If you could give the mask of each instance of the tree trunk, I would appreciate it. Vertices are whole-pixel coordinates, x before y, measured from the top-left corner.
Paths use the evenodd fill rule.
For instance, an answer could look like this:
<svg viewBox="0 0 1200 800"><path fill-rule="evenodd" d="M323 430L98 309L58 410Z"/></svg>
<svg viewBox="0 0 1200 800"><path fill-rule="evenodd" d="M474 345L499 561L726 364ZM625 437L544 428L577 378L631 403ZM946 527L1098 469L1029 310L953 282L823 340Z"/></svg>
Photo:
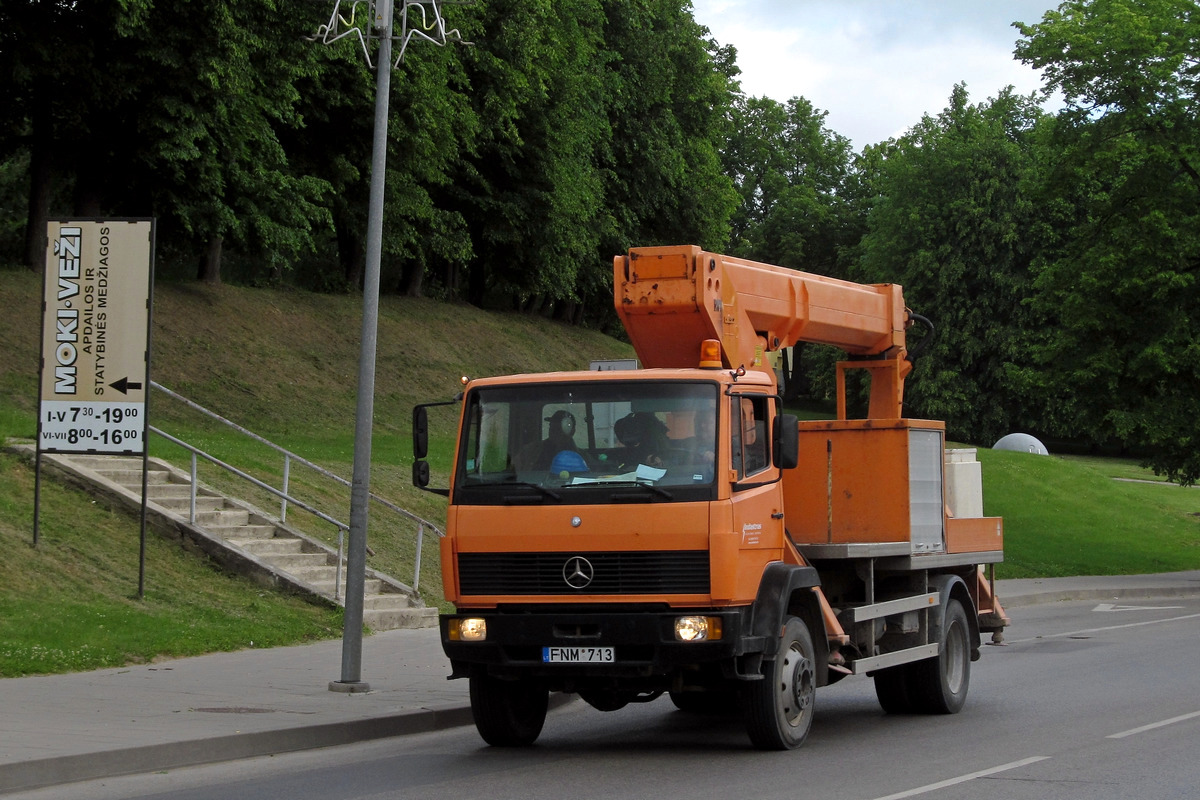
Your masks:
<svg viewBox="0 0 1200 800"><path fill-rule="evenodd" d="M357 290L362 286L365 263L365 252L362 238L352 223L351 216L347 213L339 213L335 220L335 225L338 249L338 258L346 284L351 290Z"/></svg>
<svg viewBox="0 0 1200 800"><path fill-rule="evenodd" d="M412 297L422 297L422 290L425 273L425 268L424 261L418 258L410 261L403 270L402 284L402 289L405 296Z"/></svg>
<svg viewBox="0 0 1200 800"><path fill-rule="evenodd" d="M785 389L783 397L790 401L811 394L811 381L807 374L803 372L801 364L801 353L806 343L801 343L783 350L784 360Z"/></svg>
<svg viewBox="0 0 1200 800"><path fill-rule="evenodd" d="M81 218L100 218L103 214L101 199L101 188L104 180L97 166L98 160L92 153L84 151L76 160L75 173L75 186L73 200L74 214Z"/></svg>
<svg viewBox="0 0 1200 800"><path fill-rule="evenodd" d="M47 241L47 225L49 214L53 168L51 157L54 150L49 115L44 93L40 90L35 93L34 107L32 113L32 127L30 173L30 187L28 200L25 239L25 264L31 271L40 272L45 268Z"/></svg>
<svg viewBox="0 0 1200 800"><path fill-rule="evenodd" d="M475 263L468 268L467 279L467 299L469 304L478 308L482 308L486 298L486 282L485 269L481 263Z"/></svg>
<svg viewBox="0 0 1200 800"><path fill-rule="evenodd" d="M220 270L223 236L217 235L210 239L206 254L203 260L198 278L205 283L218 286L221 282Z"/></svg>

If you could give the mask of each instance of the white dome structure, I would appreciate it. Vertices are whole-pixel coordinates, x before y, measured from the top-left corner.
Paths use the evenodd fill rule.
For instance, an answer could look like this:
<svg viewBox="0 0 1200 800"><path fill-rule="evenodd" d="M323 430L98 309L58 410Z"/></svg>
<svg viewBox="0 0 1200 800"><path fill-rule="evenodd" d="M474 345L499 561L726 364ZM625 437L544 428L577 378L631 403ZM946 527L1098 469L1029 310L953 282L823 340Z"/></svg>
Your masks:
<svg viewBox="0 0 1200 800"><path fill-rule="evenodd" d="M1012 433L1003 437L994 444L992 449L1031 453L1041 455L1049 455L1048 451L1041 441L1031 435L1023 433Z"/></svg>

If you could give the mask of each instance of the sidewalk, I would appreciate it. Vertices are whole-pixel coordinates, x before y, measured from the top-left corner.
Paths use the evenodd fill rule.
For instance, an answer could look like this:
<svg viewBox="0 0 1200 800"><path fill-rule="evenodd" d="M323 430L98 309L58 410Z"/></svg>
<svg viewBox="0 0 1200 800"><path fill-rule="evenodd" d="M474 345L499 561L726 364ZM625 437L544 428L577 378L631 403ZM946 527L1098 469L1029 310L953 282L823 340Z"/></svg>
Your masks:
<svg viewBox="0 0 1200 800"><path fill-rule="evenodd" d="M76 781L161 770L435 730L471 723L467 682L445 680L450 668L440 646L438 628L387 631L363 639L362 679L371 686L367 694L330 692L328 684L340 679L342 642L337 640L295 647L225 653L86 673L0 680L0 794ZM1006 609L1070 599L1122 599L1200 595L1200 571L1159 575L998 581L997 592Z"/></svg>

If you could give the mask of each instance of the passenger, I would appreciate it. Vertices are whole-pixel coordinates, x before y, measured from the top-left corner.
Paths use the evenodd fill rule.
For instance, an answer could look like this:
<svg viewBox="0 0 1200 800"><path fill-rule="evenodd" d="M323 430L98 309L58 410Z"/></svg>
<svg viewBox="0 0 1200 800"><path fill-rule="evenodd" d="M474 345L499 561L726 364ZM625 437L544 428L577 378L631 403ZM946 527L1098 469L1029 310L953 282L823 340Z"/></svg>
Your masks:
<svg viewBox="0 0 1200 800"><path fill-rule="evenodd" d="M563 451L578 452L574 439L576 421L574 415L564 410L558 410L544 420L548 425L547 439L533 442L524 449L518 459L518 469L541 471L550 469L556 456Z"/></svg>
<svg viewBox="0 0 1200 800"><path fill-rule="evenodd" d="M694 436L679 441L680 448L685 455L685 461L689 464L711 466L715 460L715 426L714 411L696 411L693 422Z"/></svg>
<svg viewBox="0 0 1200 800"><path fill-rule="evenodd" d="M640 464L656 468L662 468L664 455L669 449L669 441L666 435L667 426L653 414L648 412L634 412L618 420L614 427L614 432L624 449L618 452L619 469L623 471L633 470Z"/></svg>

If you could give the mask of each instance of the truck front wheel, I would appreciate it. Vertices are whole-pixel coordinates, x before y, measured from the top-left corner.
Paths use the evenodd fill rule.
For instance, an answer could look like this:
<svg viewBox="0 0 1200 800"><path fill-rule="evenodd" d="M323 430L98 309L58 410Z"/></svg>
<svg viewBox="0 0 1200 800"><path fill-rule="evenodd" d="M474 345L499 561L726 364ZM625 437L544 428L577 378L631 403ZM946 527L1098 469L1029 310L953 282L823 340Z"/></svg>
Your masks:
<svg viewBox="0 0 1200 800"><path fill-rule="evenodd" d="M548 691L543 687L528 681L506 681L482 674L471 676L469 680L470 697L472 713L478 732L489 745L503 747L528 746L538 738L543 727L548 707Z"/></svg>
<svg viewBox="0 0 1200 800"><path fill-rule="evenodd" d="M788 750L800 747L807 737L813 720L816 683L815 651L810 633L804 622L792 616L787 620L781 637L779 651L773 661L765 662L763 679L749 683L746 688L746 710L747 730L754 747L766 750Z"/></svg>

